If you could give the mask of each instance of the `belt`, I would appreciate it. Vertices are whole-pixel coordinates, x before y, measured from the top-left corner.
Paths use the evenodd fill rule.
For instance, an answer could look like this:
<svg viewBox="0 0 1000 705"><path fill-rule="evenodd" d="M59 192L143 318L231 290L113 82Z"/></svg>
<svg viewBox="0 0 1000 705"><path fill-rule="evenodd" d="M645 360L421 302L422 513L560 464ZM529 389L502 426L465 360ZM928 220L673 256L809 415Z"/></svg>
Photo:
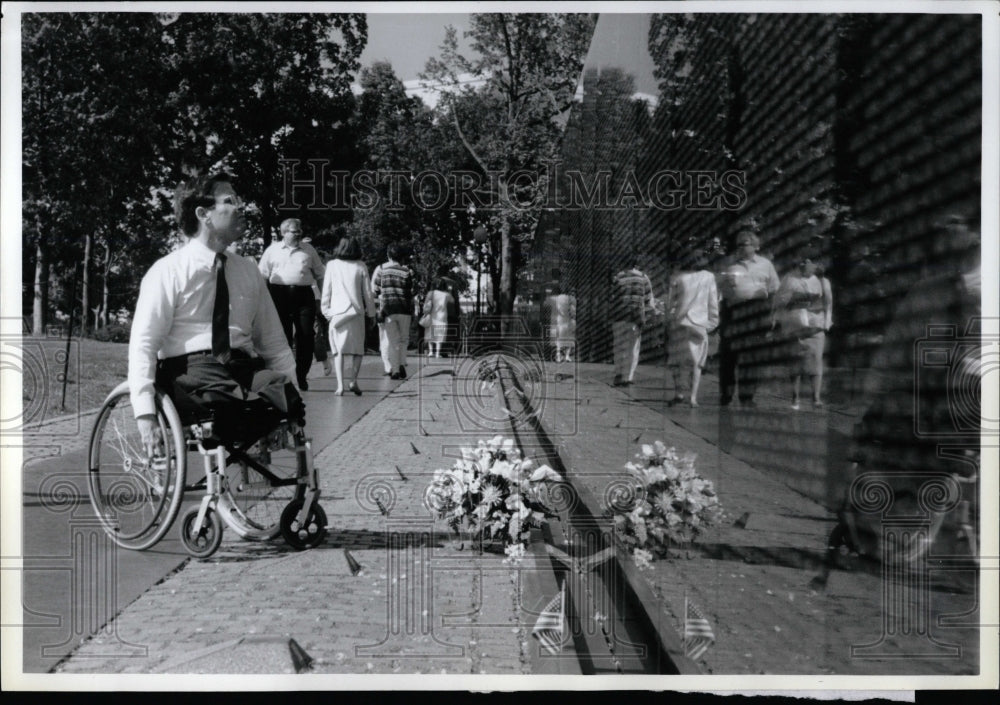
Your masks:
<svg viewBox="0 0 1000 705"><path fill-rule="evenodd" d="M286 288L306 288L311 289L313 285L312 284L292 285L273 283L269 283L269 286L273 287Z"/></svg>
<svg viewBox="0 0 1000 705"><path fill-rule="evenodd" d="M161 362L165 363L182 360L186 360L194 357L205 356L212 356L211 350L202 350L171 357L165 358Z"/></svg>

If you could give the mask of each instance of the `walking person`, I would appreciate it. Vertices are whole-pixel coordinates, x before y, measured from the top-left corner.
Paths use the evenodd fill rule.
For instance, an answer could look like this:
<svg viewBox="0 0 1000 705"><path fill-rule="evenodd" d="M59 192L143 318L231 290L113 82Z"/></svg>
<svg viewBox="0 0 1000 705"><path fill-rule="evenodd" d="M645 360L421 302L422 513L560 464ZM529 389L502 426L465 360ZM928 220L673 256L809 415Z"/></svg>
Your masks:
<svg viewBox="0 0 1000 705"><path fill-rule="evenodd" d="M760 356L765 343L764 334L769 327L770 309L769 298L778 291L780 281L771 261L757 253L760 246L760 239L752 229L743 228L737 235L735 261L725 269L721 278L720 338L719 351L720 379L720 404L725 406L730 404L737 389L741 406L755 407L754 396L762 360L753 358Z"/></svg>
<svg viewBox="0 0 1000 705"><path fill-rule="evenodd" d="M314 348L314 329L316 310L313 286L321 283L324 271L324 265L315 249L308 243L302 242L302 230L300 220L291 217L280 224L281 239L271 244L264 252L259 263L259 269L267 282L281 321L289 346L294 345L296 362L296 376L300 390L308 390L307 375L312 363Z"/></svg>
<svg viewBox="0 0 1000 705"><path fill-rule="evenodd" d="M233 188L230 175L214 174L195 178L179 185L175 192L175 211L188 243L154 263L142 280L129 342L128 375L131 401L144 447L151 456L157 427L154 383L168 392L184 418L215 411L216 432L222 437L249 437L255 428L267 429L267 414L258 414L252 419L240 419L246 393L255 394L267 407L300 423L305 423L305 407L294 383L295 363L273 302L254 262L227 249L247 231L242 202Z"/></svg>
<svg viewBox="0 0 1000 705"><path fill-rule="evenodd" d="M698 407L698 394L702 373L708 357L709 335L719 324L719 298L714 274L707 270L707 257L703 251L698 250L682 258L672 279L667 310L669 324L668 333L668 365L673 375L675 395L670 404L684 403L682 371L689 370L690 391L688 401L692 408Z"/></svg>
<svg viewBox="0 0 1000 705"><path fill-rule="evenodd" d="M348 389L356 395L362 394L357 382L365 347L366 319L375 317L375 306L372 299L368 271L361 258L361 250L355 238L344 235L338 244L324 274L321 301L322 312L330 324L329 342L334 356L334 367L338 384L335 395L343 396L345 375L349 378Z"/></svg>
<svg viewBox="0 0 1000 705"><path fill-rule="evenodd" d="M571 362L575 346L576 320L576 300L574 296L563 292L561 285L555 284L546 302L550 315L550 339L555 350L555 362Z"/></svg>
<svg viewBox="0 0 1000 705"><path fill-rule="evenodd" d="M436 281L434 287L428 294L423 304L421 324L425 329L425 339L428 345L428 357L440 358L442 345L448 340L449 320L449 312L456 307L454 299L449 290L451 284L445 277L439 277Z"/></svg>
<svg viewBox="0 0 1000 705"><path fill-rule="evenodd" d="M832 325L832 290L829 280L817 272L817 252L810 250L799 256L795 269L785 276L774 299L772 318L772 328L780 324L782 334L790 346L789 356L791 365L792 397L791 409L800 410L800 392L802 376L808 376L811 382L813 407L820 408L823 404L821 396L823 373L823 359L826 333Z"/></svg>
<svg viewBox="0 0 1000 705"><path fill-rule="evenodd" d="M380 350L384 367L392 379L406 379L405 365L414 303L413 272L406 263L409 253L403 245L392 243L387 248L387 261L377 267L372 277L372 292L376 307L376 319L379 328Z"/></svg>
<svg viewBox="0 0 1000 705"><path fill-rule="evenodd" d="M626 386L632 384L638 363L641 350L641 334L647 311L655 309L656 303L650 279L640 270L636 261L633 266L624 268L613 277L611 307L613 340L614 374L613 386Z"/></svg>

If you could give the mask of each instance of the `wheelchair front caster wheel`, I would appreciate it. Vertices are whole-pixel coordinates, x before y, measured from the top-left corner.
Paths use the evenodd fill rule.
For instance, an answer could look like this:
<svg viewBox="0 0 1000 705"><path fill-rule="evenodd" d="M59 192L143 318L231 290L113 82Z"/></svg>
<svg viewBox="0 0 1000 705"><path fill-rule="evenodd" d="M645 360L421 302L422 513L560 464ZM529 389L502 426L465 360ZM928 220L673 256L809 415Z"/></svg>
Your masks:
<svg viewBox="0 0 1000 705"><path fill-rule="evenodd" d="M287 505L281 516L280 523L281 533L287 543L297 550L303 550L314 547L320 544L326 536L327 518L324 510L318 503L314 501L305 521L300 524L296 519L304 504L304 500L298 498Z"/></svg>
<svg viewBox="0 0 1000 705"><path fill-rule="evenodd" d="M200 559L208 558L218 549L222 541L223 527L219 514L210 508L206 513L204 524L199 531L195 526L198 515L198 508L193 508L184 515L181 526L181 540L186 550L193 556Z"/></svg>

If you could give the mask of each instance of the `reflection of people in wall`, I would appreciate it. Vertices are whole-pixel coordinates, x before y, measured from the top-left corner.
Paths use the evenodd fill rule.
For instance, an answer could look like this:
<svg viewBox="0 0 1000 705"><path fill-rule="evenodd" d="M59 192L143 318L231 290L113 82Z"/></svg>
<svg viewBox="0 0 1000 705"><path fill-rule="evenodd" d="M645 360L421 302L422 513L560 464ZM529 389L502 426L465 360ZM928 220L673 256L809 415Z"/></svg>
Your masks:
<svg viewBox="0 0 1000 705"><path fill-rule="evenodd" d="M764 343L762 334L767 330L770 316L769 297L779 289L779 278L770 260L758 254L761 240L753 230L744 228L737 235L735 261L724 270L720 284L721 293L719 362L720 366L720 404L728 405L737 389L737 371L739 384L738 393L741 405L754 406L753 400L762 360L754 360Z"/></svg>
<svg viewBox="0 0 1000 705"><path fill-rule="evenodd" d="M575 346L576 322L576 298L569 294L563 293L561 285L555 284L552 289L552 294L546 299L546 306L549 311L549 334L551 342L555 350L555 361L560 362L564 361L571 362Z"/></svg>
<svg viewBox="0 0 1000 705"><path fill-rule="evenodd" d="M792 383L792 410L800 409L800 390L802 375L808 376L811 382L813 407L822 407L821 395L826 332L831 328L833 305L830 281L817 273L818 253L811 249L799 255L795 269L785 276L774 299L772 315L772 328L780 324L782 336L787 339Z"/></svg>
<svg viewBox="0 0 1000 705"><path fill-rule="evenodd" d="M638 363L641 350L641 334L647 310L656 307L651 282L646 274L639 270L638 264L633 261L631 267L627 266L614 276L612 282L611 312L612 320L614 367L614 386L626 386L632 384Z"/></svg>
<svg viewBox="0 0 1000 705"><path fill-rule="evenodd" d="M669 324L668 337L668 365L673 375L675 395L670 404L682 403L685 398L681 391L683 387L681 371L688 370L690 389L689 403L692 408L699 406L697 399L702 371L708 358L709 334L719 325L719 300L715 277L712 273L706 270L707 256L700 250L685 256L678 262L676 271L672 277L667 312Z"/></svg>
<svg viewBox="0 0 1000 705"><path fill-rule="evenodd" d="M930 234L924 273L896 308L873 359L870 377L864 388L869 403L855 429L852 454L859 483L867 476L887 487L891 493L894 515L926 517L930 524L924 539L918 531L913 542L892 547L893 554L905 561L923 554L948 517L964 517L971 530L965 532L966 547L949 546L942 550L976 554L977 496L975 480L978 474L982 420L980 398L983 382L982 292L979 230L971 227L963 216L946 216ZM885 549L882 515L857 511L844 484L841 496L847 495L840 513L841 522L830 539L831 547L844 540L857 550L877 558ZM964 494L964 508L952 515L924 509L926 482L953 475L964 478L970 491Z"/></svg>

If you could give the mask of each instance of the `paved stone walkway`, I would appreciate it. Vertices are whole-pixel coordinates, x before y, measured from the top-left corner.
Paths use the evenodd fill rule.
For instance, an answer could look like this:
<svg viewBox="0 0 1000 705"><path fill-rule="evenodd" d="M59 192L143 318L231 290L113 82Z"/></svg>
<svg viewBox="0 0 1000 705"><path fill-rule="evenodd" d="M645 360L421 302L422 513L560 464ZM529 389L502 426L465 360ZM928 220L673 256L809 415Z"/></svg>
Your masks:
<svg viewBox="0 0 1000 705"><path fill-rule="evenodd" d="M314 660L314 673L415 673L518 674L531 672L531 650L538 647L529 634L535 618L519 605L521 576L535 567L530 557L517 568L504 564L502 555L461 550L442 524L432 523L422 497L434 469L450 465L460 445L494 435L496 431L461 434L457 416L466 398L456 396L450 364L431 369L399 387L317 457L330 533L323 546L297 553L278 540L268 544L242 543L229 531L219 552L205 562L192 560L123 610L109 630L119 640L145 647L145 655L129 658L101 658L102 644L95 639L85 643L55 670L62 673L197 673L207 664L244 671L238 660L220 665L221 654L249 649L249 643L232 644L240 638L292 637ZM291 660L267 665L274 672L289 671ZM321 406L311 405L311 423L321 423ZM345 550L363 567L353 576Z"/></svg>

